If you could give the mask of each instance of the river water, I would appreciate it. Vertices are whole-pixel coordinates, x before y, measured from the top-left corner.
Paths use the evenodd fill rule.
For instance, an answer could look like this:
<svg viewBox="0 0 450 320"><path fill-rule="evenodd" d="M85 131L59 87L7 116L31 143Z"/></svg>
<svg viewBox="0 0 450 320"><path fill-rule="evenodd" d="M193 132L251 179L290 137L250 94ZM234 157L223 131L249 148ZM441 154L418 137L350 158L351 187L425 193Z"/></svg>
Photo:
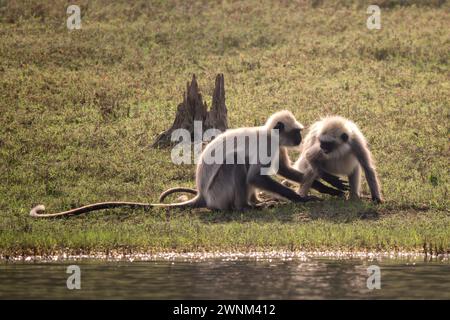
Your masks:
<svg viewBox="0 0 450 320"><path fill-rule="evenodd" d="M77 261L22 263L0 263L0 299L197 299L400 299L450 299L450 261L434 261L395 259L334 259L314 257L301 259L231 259L169 260L138 262ZM80 290L67 288L67 278L75 275L66 271L69 265L77 265L80 271L79 278ZM71 285L77 283L73 277L69 281ZM375 288L379 282L380 289Z"/></svg>

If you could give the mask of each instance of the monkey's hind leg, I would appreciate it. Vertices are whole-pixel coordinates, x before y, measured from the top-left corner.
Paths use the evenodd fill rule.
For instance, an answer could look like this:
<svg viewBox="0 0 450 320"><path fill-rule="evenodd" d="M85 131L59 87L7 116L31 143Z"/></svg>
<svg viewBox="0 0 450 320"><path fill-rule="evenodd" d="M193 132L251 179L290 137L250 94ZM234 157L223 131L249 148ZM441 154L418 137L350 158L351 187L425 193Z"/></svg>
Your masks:
<svg viewBox="0 0 450 320"><path fill-rule="evenodd" d="M247 167L243 164L238 164L233 166L232 170L234 189L233 209L239 210L251 207L249 204L249 200L258 201L256 195L255 188L251 187L247 184Z"/></svg>

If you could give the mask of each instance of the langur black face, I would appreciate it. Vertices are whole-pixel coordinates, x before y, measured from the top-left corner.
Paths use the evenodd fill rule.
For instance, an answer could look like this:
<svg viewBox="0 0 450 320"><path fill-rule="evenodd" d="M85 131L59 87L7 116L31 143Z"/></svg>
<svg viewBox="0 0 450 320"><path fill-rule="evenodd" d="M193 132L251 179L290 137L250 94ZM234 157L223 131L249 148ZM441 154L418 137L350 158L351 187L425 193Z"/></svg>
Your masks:
<svg viewBox="0 0 450 320"><path fill-rule="evenodd" d="M321 150L326 154L332 153L332 152L336 150L341 146L348 141L348 135L347 133L339 132L335 132L331 133L322 133L319 137L319 141Z"/></svg>
<svg viewBox="0 0 450 320"><path fill-rule="evenodd" d="M291 140L294 146L296 146L300 145L301 141L302 141L301 130L302 129L296 128L294 129L293 129L288 132L287 133Z"/></svg>
<svg viewBox="0 0 450 320"><path fill-rule="evenodd" d="M287 127L286 125L281 122L278 122L274 129L278 129L279 131L280 141L280 145L285 146L292 146L292 147L300 145L302 138L301 133L302 129L299 127L295 126L291 128Z"/></svg>
<svg viewBox="0 0 450 320"><path fill-rule="evenodd" d="M336 147L336 141L334 140L319 140L320 142L320 147L324 153L328 154L329 153L333 151Z"/></svg>

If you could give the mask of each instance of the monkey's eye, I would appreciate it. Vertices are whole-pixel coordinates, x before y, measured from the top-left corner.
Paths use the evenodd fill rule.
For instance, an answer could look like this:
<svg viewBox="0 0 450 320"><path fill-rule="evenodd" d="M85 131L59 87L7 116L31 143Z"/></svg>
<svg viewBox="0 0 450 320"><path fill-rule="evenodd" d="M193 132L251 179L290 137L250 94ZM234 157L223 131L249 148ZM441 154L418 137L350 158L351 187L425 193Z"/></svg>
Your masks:
<svg viewBox="0 0 450 320"><path fill-rule="evenodd" d="M341 136L341 139L345 142L349 141L348 140L348 135L345 133L344 132Z"/></svg>
<svg viewBox="0 0 450 320"><path fill-rule="evenodd" d="M281 131L283 130L285 126L284 123L280 122L278 122L274 128L275 129L277 129Z"/></svg>

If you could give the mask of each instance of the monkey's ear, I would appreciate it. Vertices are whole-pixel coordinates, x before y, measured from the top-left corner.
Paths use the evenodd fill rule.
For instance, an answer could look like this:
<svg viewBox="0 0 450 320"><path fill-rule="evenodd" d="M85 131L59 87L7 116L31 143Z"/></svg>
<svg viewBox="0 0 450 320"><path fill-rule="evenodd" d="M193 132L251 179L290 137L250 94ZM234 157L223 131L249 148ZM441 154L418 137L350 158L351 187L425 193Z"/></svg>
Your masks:
<svg viewBox="0 0 450 320"><path fill-rule="evenodd" d="M284 130L285 125L283 124L285 123L279 122L278 122L274 128L274 129L278 129L280 131Z"/></svg>
<svg viewBox="0 0 450 320"><path fill-rule="evenodd" d="M349 137L348 136L346 133L342 133L341 138L344 142L347 142Z"/></svg>

